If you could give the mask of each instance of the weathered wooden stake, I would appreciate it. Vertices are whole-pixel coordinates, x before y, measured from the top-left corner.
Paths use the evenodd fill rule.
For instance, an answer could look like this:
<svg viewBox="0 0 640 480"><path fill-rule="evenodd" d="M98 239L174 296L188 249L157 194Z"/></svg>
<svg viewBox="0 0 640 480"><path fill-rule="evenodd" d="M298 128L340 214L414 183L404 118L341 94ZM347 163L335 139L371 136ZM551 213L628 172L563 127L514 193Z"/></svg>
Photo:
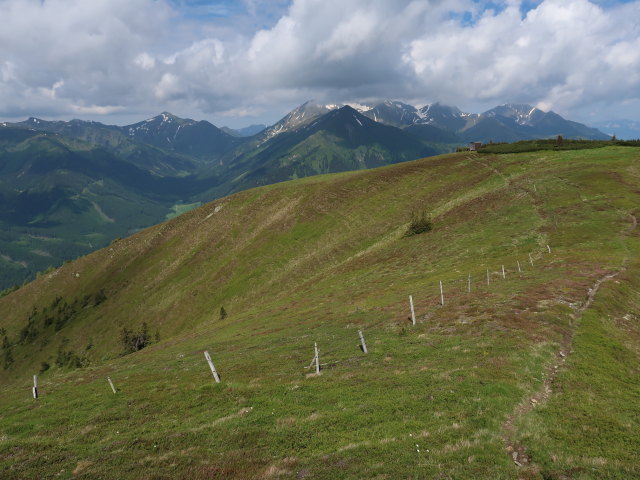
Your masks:
<svg viewBox="0 0 640 480"><path fill-rule="evenodd" d="M521 267L518 260L517 259L518 272L521 273Z"/></svg>
<svg viewBox="0 0 640 480"><path fill-rule="evenodd" d="M367 347L366 345L362 331L359 330L358 332L360 339L363 352L366 354L368 353Z"/></svg>
<svg viewBox="0 0 640 480"><path fill-rule="evenodd" d="M440 285L441 301L441 305L444 305L444 303L443 288L442 281L440 281Z"/></svg>
<svg viewBox="0 0 640 480"><path fill-rule="evenodd" d="M529 255L529 258L531 266L533 266L533 260L531 254L532 253L527 254Z"/></svg>
<svg viewBox="0 0 640 480"><path fill-rule="evenodd" d="M551 251L550 247L548 244L547 246L548 252L550 255Z"/></svg>
<svg viewBox="0 0 640 480"><path fill-rule="evenodd" d="M216 383L220 383L220 379L216 370L213 363L208 351L204 351L204 355L209 365Z"/></svg>
<svg viewBox="0 0 640 480"><path fill-rule="evenodd" d="M315 353L315 354L316 374L320 374L319 354L317 343L314 343Z"/></svg>
<svg viewBox="0 0 640 480"><path fill-rule="evenodd" d="M412 296L411 294L409 297L410 302L410 306L411 312L412 323L415 327L416 324L416 321L414 307Z"/></svg>
<svg viewBox="0 0 640 480"><path fill-rule="evenodd" d="M502 273L503 279L506 278L505 272L504 265L502 265Z"/></svg>
<svg viewBox="0 0 640 480"><path fill-rule="evenodd" d="M37 377L35 374L33 377L33 387L32 391L33 395L33 398L36 399L38 398L38 390L37 381Z"/></svg>
<svg viewBox="0 0 640 480"><path fill-rule="evenodd" d="M468 293L471 293L471 276L469 273L468 278Z"/></svg>
<svg viewBox="0 0 640 480"><path fill-rule="evenodd" d="M110 377L107 377L107 379L114 394L116 394L116 389Z"/></svg>

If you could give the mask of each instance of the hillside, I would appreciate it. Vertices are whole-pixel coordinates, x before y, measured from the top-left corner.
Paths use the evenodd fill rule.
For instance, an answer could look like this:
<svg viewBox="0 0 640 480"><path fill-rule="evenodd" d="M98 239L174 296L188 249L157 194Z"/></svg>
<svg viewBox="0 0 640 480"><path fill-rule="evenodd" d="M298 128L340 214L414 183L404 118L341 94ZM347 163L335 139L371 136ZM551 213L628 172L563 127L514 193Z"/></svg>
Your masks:
<svg viewBox="0 0 640 480"><path fill-rule="evenodd" d="M36 273L107 245L114 238L123 237L162 220L174 205L178 205L198 188L199 182L187 177L158 176L154 171L142 168L102 148L53 133L45 133L32 129L4 127L0 132L0 291L13 284L19 284Z"/></svg>
<svg viewBox="0 0 640 480"><path fill-rule="evenodd" d="M434 157L373 170L315 177L245 191L204 206L65 265L0 300L0 324L6 331L2 354L8 369L0 369L0 477L5 478L234 478L631 478L639 475L640 357L640 246L637 219L640 150L612 146L596 150L505 155L459 154ZM122 356L121 329L139 332L146 321L153 343L136 353ZM433 231L405 237L411 212L423 209L433 214ZM31 378L44 361L51 366L39 376L40 399L31 399ZM208 349L223 382L215 384L202 354ZM309 375L316 341L320 350L321 376ZM370 353L359 350L358 329L363 332ZM409 294L415 302L416 326L410 321ZM111 377L119 393L113 395L105 377ZM439 281L443 282L445 305L441 305Z"/></svg>
<svg viewBox="0 0 640 480"><path fill-rule="evenodd" d="M262 133L249 138L235 138L207 122L179 118L167 112L136 124L120 127L85 121L48 121L34 118L15 124L0 123L0 228L0 291L35 277L37 273L104 246L114 239L160 222L171 216L208 201L243 189L317 174L375 167L448 151L449 147L434 143L433 137L423 141L400 130L371 121L352 109L352 114L307 102Z"/></svg>
<svg viewBox="0 0 640 480"><path fill-rule="evenodd" d="M133 135L129 135L127 127L117 127L94 122L90 122L78 120L64 121L47 121L31 117L25 121L10 125L9 130L19 129L50 133L54 133L60 138L72 139L83 143L85 148L101 148L116 156L121 160L126 161L141 169L147 170L158 176L182 176L194 173L199 167L198 159L169 150L157 147L151 143L140 143ZM166 134L163 132L156 135ZM7 127L1 130L6 131Z"/></svg>
<svg viewBox="0 0 640 480"><path fill-rule="evenodd" d="M270 127L254 126L243 132L220 129L208 122L181 118L166 112L143 121L124 126L107 125L91 121L49 121L33 117L18 123L0 122L0 198L4 203L0 208L0 291L20 285L45 270L104 246L112 240L157 223L196 206L241 190L313 175L371 168L453 151L470 140L496 141L555 137L559 133L566 137L607 138L601 132L526 105L502 105L482 114L467 114L456 108L435 103L418 108L396 101L386 101L372 107L356 104L349 106L334 104L323 105L310 101L294 109ZM33 171L32 164L46 167Z"/></svg>

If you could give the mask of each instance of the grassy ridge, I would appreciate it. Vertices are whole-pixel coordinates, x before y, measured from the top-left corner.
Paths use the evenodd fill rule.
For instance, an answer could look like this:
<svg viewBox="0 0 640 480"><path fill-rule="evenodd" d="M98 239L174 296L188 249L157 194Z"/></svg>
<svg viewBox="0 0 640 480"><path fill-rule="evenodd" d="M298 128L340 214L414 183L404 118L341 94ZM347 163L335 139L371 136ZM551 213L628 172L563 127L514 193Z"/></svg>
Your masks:
<svg viewBox="0 0 640 480"><path fill-rule="evenodd" d="M640 140L618 140L614 139L608 140L565 139L560 143L555 139L535 139L531 140L516 141L511 143L492 143L483 145L478 151L482 153L500 154L509 153L517 153L550 150L560 151L573 150L578 150L616 146L640 147Z"/></svg>
<svg viewBox="0 0 640 480"><path fill-rule="evenodd" d="M0 465L2 477L125 478L512 478L522 473L534 478L628 478L640 472L634 454L640 442L629 434L639 427L633 398L637 383L639 337L630 316L637 312L638 233L629 229L638 200L637 150L610 147L600 150L495 156L462 154L436 157L371 171L315 177L239 193L187 213L56 270L0 300L0 319L13 346L14 365L1 372ZM573 352L555 379L550 401L516 419L516 439L527 446L534 464L519 471L505 450L504 423L519 404L542 386L555 353L573 336ZM87 303L58 330L40 324L32 342L16 342L35 305L41 312L60 296L69 304L95 294L103 288L107 300ZM65 348L87 358L90 366L72 371L54 366L40 377L42 397L36 402L29 398L29 379L44 360L51 362L65 337ZM137 329L144 320L160 332L161 342L121 358L118 333L123 326ZM424 209L433 214L434 231L405 238L412 211ZM575 307L599 278L624 266L626 270L602 285L592 306L577 317ZM319 343L323 374L308 376L314 341ZM209 349L223 381L215 386L201 352ZM414 296L419 324L410 326L407 295ZM357 329L364 331L370 353L366 356L358 349ZM113 396L105 379L109 374L120 391ZM612 434L594 440L592 433L605 428ZM439 280L445 288L445 306L440 306ZM230 315L219 319L221 305Z"/></svg>

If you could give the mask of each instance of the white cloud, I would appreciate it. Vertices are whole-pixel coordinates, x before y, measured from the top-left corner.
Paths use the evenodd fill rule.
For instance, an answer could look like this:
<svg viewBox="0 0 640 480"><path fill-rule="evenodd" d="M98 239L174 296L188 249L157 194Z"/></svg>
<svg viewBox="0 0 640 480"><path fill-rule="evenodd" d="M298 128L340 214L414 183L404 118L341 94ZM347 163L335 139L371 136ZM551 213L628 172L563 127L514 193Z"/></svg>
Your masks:
<svg viewBox="0 0 640 480"><path fill-rule="evenodd" d="M134 60L163 35L160 27L168 21L170 11L160 3L147 0L132 2L125 0L93 0L89 2L81 0L1 0L0 5L0 16L3 20L3 27L0 31L0 65L3 65L0 86L0 114L11 116L33 114L67 114L76 111L73 105L85 106L135 103L146 82Z"/></svg>
<svg viewBox="0 0 640 480"><path fill-rule="evenodd" d="M465 100L478 99L491 101L519 100L567 110L586 102L637 97L640 90L637 73L640 69L637 32L634 24L640 16L640 3L636 2L613 10L604 10L586 0L545 0L522 20L518 5L510 6L497 15L486 15L473 26L465 28L440 28L438 34L428 33L413 41L405 59L425 87L450 100L456 99Z"/></svg>
<svg viewBox="0 0 640 480"><path fill-rule="evenodd" d="M134 60L134 63L144 70L151 70L155 67L156 61L154 57L145 52L143 52L136 56Z"/></svg>
<svg viewBox="0 0 640 480"><path fill-rule="evenodd" d="M640 15L640 0L606 7L584 0L544 0L523 16L520 0L504 0L497 10L485 8L490 4L469 0L295 0L278 20L266 21L267 16L282 12L282 2L243 0L251 21L244 21L242 31L234 32L203 20L197 29L163 0L44 0L0 0L0 13L4 26L0 33L0 116L95 114L154 112L171 109L195 118L258 115L277 115L311 97L333 101L359 101L389 97L424 102L438 100L464 106L478 103L527 102L549 107L569 115L591 105L637 105L640 89L640 40L636 23ZM250 23L272 25L246 34Z"/></svg>

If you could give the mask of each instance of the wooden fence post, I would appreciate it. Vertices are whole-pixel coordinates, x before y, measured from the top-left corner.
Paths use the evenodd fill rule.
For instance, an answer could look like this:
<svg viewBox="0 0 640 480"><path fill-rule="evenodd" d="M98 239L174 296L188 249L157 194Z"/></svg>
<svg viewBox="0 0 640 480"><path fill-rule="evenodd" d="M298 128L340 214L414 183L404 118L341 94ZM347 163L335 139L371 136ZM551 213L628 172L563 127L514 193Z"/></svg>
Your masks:
<svg viewBox="0 0 640 480"><path fill-rule="evenodd" d="M116 389L110 377L108 375L107 379L114 394L116 394Z"/></svg>
<svg viewBox="0 0 640 480"><path fill-rule="evenodd" d="M409 297L410 303L411 315L412 321L412 323L415 327L416 323L416 319L415 316L414 305L412 297L412 295L410 295Z"/></svg>
<svg viewBox="0 0 640 480"><path fill-rule="evenodd" d="M486 272L486 277L487 285L490 285L490 278L489 269L487 269Z"/></svg>
<svg viewBox="0 0 640 480"><path fill-rule="evenodd" d="M209 365L216 383L220 383L220 379L216 370L213 363L208 351L204 351L204 355Z"/></svg>
<svg viewBox="0 0 640 480"><path fill-rule="evenodd" d="M547 245L548 253L550 254L551 253L551 249L549 245Z"/></svg>
<svg viewBox="0 0 640 480"><path fill-rule="evenodd" d="M504 265L502 265L502 274L504 280L506 277L505 272Z"/></svg>
<svg viewBox="0 0 640 480"><path fill-rule="evenodd" d="M443 286L442 281L440 281L440 286L441 300L441 304L443 307L444 303L443 288Z"/></svg>
<svg viewBox="0 0 640 480"><path fill-rule="evenodd" d="M33 377L33 386L32 391L34 400L35 399L37 399L39 395L38 394L37 376L35 374Z"/></svg>
<svg viewBox="0 0 640 480"><path fill-rule="evenodd" d="M529 255L529 260L532 267L533 265L533 260L531 254L532 253L527 254Z"/></svg>
<svg viewBox="0 0 640 480"><path fill-rule="evenodd" d="M517 262L518 272L521 273L521 267L519 262L517 259Z"/></svg>
<svg viewBox="0 0 640 480"><path fill-rule="evenodd" d="M468 293L471 293L471 276L469 273L468 278Z"/></svg>
<svg viewBox="0 0 640 480"><path fill-rule="evenodd" d="M320 374L319 355L318 346L317 348L317 343L314 343L315 353L315 360L316 370L316 374Z"/></svg>
<svg viewBox="0 0 640 480"><path fill-rule="evenodd" d="M368 352L367 348L362 331L359 330L358 333L360 338L361 344L362 349L365 354L369 353Z"/></svg>

